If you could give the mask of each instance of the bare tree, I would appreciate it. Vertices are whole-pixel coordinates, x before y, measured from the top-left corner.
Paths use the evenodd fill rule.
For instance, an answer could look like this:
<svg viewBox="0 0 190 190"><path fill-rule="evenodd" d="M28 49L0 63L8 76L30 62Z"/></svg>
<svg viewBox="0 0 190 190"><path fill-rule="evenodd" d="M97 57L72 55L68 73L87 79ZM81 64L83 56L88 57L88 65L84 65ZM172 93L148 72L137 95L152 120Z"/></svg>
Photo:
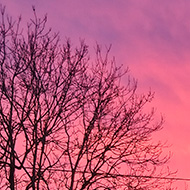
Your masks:
<svg viewBox="0 0 190 190"><path fill-rule="evenodd" d="M154 110L147 114L143 109L147 103L152 101L153 93L149 92L146 96L136 94L137 85L136 81L128 79L124 86L121 80L128 73L121 67L117 67L114 60L108 61L109 48L105 56L101 56L101 47L96 46L96 60L92 64L89 58L87 45L82 41L79 48L73 49L69 40L61 46L58 34L54 34L45 28L47 18L39 19L34 11L34 18L28 23L27 30L23 32L20 26L20 19L14 23L11 18L5 15L5 9L1 7L0 40L0 139L0 161L1 189L67 189L72 190L81 189L124 189L128 190L135 189L164 189L166 181L160 178L169 174L156 169L167 162L168 158L162 156L163 143L152 144L151 135L162 128L162 121L156 124L152 124Z"/></svg>

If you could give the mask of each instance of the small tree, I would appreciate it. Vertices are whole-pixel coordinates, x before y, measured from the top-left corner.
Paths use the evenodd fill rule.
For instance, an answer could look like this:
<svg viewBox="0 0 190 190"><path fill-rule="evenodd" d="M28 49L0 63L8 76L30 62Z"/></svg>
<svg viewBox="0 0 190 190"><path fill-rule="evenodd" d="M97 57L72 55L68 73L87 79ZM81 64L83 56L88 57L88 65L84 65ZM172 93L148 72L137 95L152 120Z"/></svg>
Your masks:
<svg viewBox="0 0 190 190"><path fill-rule="evenodd" d="M87 45L82 41L80 47L73 50L69 40L61 47L58 34L52 34L50 30L46 30L45 26L47 18L38 19L34 10L34 18L28 25L25 34L20 28L20 19L14 23L11 18L5 15L5 9L1 7L0 40L0 159L1 178L0 189L67 189L72 190L81 189L124 189L128 190L135 189L163 189L163 183L157 178L168 175L161 172L157 173L157 167L167 162L168 158L161 155L163 147L160 143L155 144L151 143L151 135L162 128L162 121L154 126L152 122L154 111L144 114L143 107L152 100L153 95L150 91L147 95L136 95L137 83L128 79L127 84L123 86L121 80L126 73L122 67L117 67L114 61L108 61L109 48L104 58L101 54L101 48L97 45L96 52L96 61L92 64L89 59Z"/></svg>

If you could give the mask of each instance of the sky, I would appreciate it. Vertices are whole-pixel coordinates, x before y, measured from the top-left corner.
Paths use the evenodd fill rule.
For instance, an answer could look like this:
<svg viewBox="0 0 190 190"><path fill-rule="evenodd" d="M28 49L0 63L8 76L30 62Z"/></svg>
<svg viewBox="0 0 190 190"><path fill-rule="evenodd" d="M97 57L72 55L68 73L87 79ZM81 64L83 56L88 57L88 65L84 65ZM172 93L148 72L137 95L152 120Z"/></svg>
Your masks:
<svg viewBox="0 0 190 190"><path fill-rule="evenodd" d="M6 5L6 12L14 18L18 18L21 14L24 23L32 17L32 5L34 5L38 16L43 17L47 12L48 18L48 27L52 27L53 31L59 32L62 39L70 38L73 44L78 44L80 39L84 39L89 46L91 54L97 42L104 47L112 45L110 57L115 57L116 63L130 69L130 74L138 80L138 88L140 93L146 93L150 89L155 92L155 97L151 105L155 107L158 115L163 114L165 121L164 128L153 137L156 139L160 139L164 142L167 141L170 146L169 149L172 153L172 158L168 164L172 170L178 170L177 177L186 178L190 178L190 117L190 41L190 0L92 0L33 0L29 1L23 0L1 0L2 5ZM179 182L175 184L180 189L185 186L184 182ZM186 182L186 185L190 187L190 182Z"/></svg>

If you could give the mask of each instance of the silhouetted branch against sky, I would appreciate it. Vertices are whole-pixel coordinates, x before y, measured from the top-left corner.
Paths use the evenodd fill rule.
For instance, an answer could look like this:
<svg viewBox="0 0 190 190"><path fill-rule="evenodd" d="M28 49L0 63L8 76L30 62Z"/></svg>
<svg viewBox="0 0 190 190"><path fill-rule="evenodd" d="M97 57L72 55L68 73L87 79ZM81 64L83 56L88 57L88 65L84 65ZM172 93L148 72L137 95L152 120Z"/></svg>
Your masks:
<svg viewBox="0 0 190 190"><path fill-rule="evenodd" d="M162 155L164 144L159 142L154 143L151 138L153 134L161 129L163 123L162 118L158 124L153 121L154 109L148 112L143 108L152 101L154 93L150 92L139 95L136 91L138 87L136 81L129 78L126 84L121 83L121 79L129 74L122 67L109 58L109 47L105 55L102 55L102 51L99 45L96 46L96 60L89 60L88 46L81 40L79 47L73 47L68 39L64 44L60 43L59 35L46 28L47 17L39 18L34 10L34 16L28 23L27 27L20 27L20 19L15 21L5 14L3 6L1 9L0 35L0 149L1 189L67 189L71 190L94 189L159 189L168 188L172 180L171 172L163 168L170 157Z"/></svg>

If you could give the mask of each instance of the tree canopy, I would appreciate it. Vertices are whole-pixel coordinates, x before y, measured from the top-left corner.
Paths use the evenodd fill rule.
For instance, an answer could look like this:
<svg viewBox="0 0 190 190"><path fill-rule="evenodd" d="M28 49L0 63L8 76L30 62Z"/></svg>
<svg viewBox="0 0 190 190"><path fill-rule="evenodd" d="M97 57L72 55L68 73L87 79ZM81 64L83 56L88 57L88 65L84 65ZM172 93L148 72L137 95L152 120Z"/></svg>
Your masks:
<svg viewBox="0 0 190 190"><path fill-rule="evenodd" d="M103 56L100 45L96 45L96 59L91 61L88 48L84 41L80 41L80 46L75 48L71 46L70 39L61 44L59 36L46 28L47 16L42 19L37 17L34 9L34 18L30 20L26 28L20 27L21 19L14 21L5 13L3 6L1 10L0 33L0 181L0 189L36 189L101 190L112 190L116 189L131 190L168 189L169 181L160 178L169 176L170 172L163 171L159 168L167 162L168 157L161 154L164 146L161 142L153 143L151 138L153 133L161 129L163 123L162 119L157 123L153 122L154 110L147 112L144 108L152 100L154 93L150 92L140 95L136 92L137 82L129 77L128 71L115 63L114 59L109 59L110 47ZM125 83L121 80L125 77Z"/></svg>

